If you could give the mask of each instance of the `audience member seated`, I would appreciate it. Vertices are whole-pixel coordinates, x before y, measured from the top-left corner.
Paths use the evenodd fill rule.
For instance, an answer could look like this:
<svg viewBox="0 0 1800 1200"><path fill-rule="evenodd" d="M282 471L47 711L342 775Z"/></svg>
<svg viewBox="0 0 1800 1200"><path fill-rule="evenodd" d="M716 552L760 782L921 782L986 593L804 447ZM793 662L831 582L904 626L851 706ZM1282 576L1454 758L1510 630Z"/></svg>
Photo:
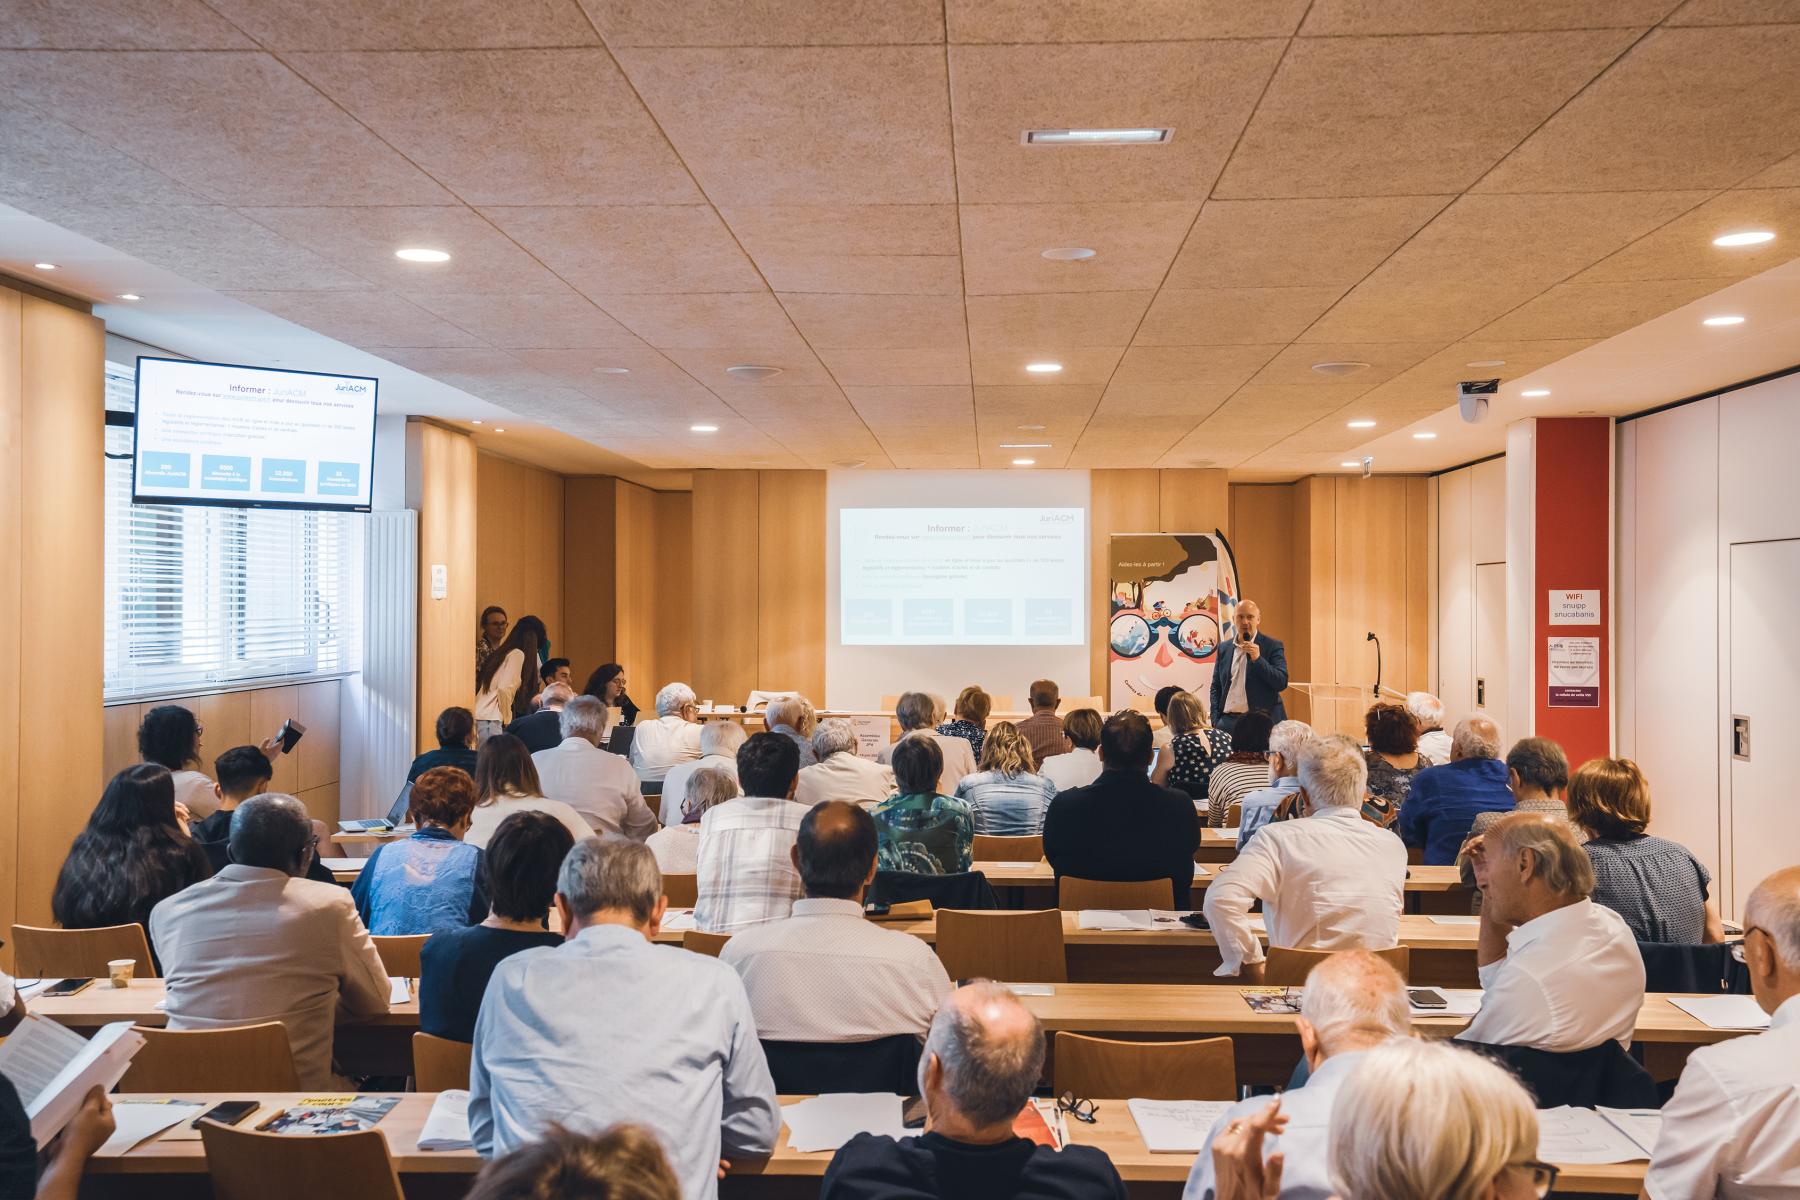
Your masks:
<svg viewBox="0 0 1800 1200"><path fill-rule="evenodd" d="M149 916L157 904L214 874L207 855L177 821L172 774L160 764L144 763L123 769L108 783L81 833L76 836L61 867L50 899L55 922L67 929L87 929L134 923L149 926ZM139 965L148 970L162 954L153 932L150 939L153 963Z"/></svg>
<svg viewBox="0 0 1800 1200"><path fill-rule="evenodd" d="M1269 735L1269 750L1267 756L1273 781L1270 785L1249 793L1242 801L1236 848L1241 852L1260 829L1272 822L1295 814L1299 789L1298 768L1301 755L1316 739L1314 731L1305 722L1287 720L1276 725Z"/></svg>
<svg viewBox="0 0 1800 1200"><path fill-rule="evenodd" d="M801 697L791 696L770 701L763 712L767 731L787 737L796 744L801 768L812 765L816 760L810 739L816 725L816 718L810 704Z"/></svg>
<svg viewBox="0 0 1800 1200"><path fill-rule="evenodd" d="M1743 911L1745 934L1737 951L1742 957L1756 1001L1771 1016L1767 1031L1696 1048L1688 1057L1675 1092L1662 1110L1662 1128L1643 1186L1649 1200L1690 1200L1693 1196L1738 1200L1800 1195L1800 867L1787 867L1764 880L1751 894Z"/></svg>
<svg viewBox="0 0 1800 1200"><path fill-rule="evenodd" d="M117 1124L104 1088L92 1087L67 1125L49 1146L41 1175L39 1171L39 1149L33 1136L30 1120L11 1081L0 1075L0 1198L15 1200L77 1200L86 1163L112 1135Z"/></svg>
<svg viewBox="0 0 1800 1200"><path fill-rule="evenodd" d="M1562 747L1550 738L1520 738L1506 756L1509 785L1515 800L1514 809L1480 812L1471 825L1469 840L1482 837L1493 824L1513 811L1545 814L1567 821L1568 814L1563 795L1569 782L1569 765ZM1463 886L1473 889L1475 882L1473 867L1465 850L1460 850L1455 861ZM1482 895L1478 889L1472 892L1472 913L1480 914ZM1577 841L1585 841L1586 833L1572 826Z"/></svg>
<svg viewBox="0 0 1800 1200"><path fill-rule="evenodd" d="M530 811L544 813L563 824L575 841L590 836L592 831L583 817L566 802L545 797L533 757L523 740L511 734L500 734L484 742L479 752L474 775L476 802L464 840L466 844L485 850L501 823L513 813Z"/></svg>
<svg viewBox="0 0 1800 1200"><path fill-rule="evenodd" d="M1014 724L1001 721L987 734L978 772L965 777L956 787L955 796L971 809L975 833L1013 836L1041 834L1043 817L1057 787L1041 774L1033 772L1032 750Z"/></svg>
<svg viewBox="0 0 1800 1200"><path fill-rule="evenodd" d="M846 801L827 801L806 812L792 853L805 896L793 902L791 916L750 927L732 937L718 956L742 977L760 1037L765 1041L809 1043L862 1042L902 1034L924 1036L940 1003L952 988L934 949L913 935L886 929L863 916L862 900L876 873L877 835L870 813Z"/></svg>
<svg viewBox="0 0 1800 1200"><path fill-rule="evenodd" d="M850 721L843 718L829 718L820 722L812 737L816 762L799 773L795 799L807 808L827 800L843 800L871 807L895 794L896 786L891 767L859 755L858 736Z"/></svg>
<svg viewBox="0 0 1800 1200"><path fill-rule="evenodd" d="M1725 940L1718 904L1708 895L1712 876L1706 867L1680 844L1645 833L1651 818L1650 788L1638 766L1627 758L1598 758L1585 763L1568 782L1568 817L1587 836L1584 847L1594 871L1593 901L1620 914L1638 941L1683 944L1719 943Z"/></svg>
<svg viewBox="0 0 1800 1200"><path fill-rule="evenodd" d="M559 683L569 687L571 698L573 694L572 666L569 659L561 657L545 658L539 670L541 684L546 691L553 684ZM544 699L540 691L540 702Z"/></svg>
<svg viewBox="0 0 1800 1200"><path fill-rule="evenodd" d="M546 930L546 917L555 894L560 866L576 840L565 826L544 812L516 811L502 820L480 862L492 908L479 924L435 932L421 948L419 1029L430 1035L462 1042L471 1042L481 1001L493 969L505 958L528 949L561 945L563 935Z"/></svg>
<svg viewBox="0 0 1800 1200"><path fill-rule="evenodd" d="M211 871L215 872L229 863L228 846L230 823L236 807L244 800L267 791L272 780L273 767L268 757L259 747L246 745L229 749L218 757L214 762L215 784L218 806L210 816L191 824L189 832L207 855ZM315 856L309 864L307 878L327 883L337 883L332 872ZM316 819L313 823L315 834L323 838L328 831Z"/></svg>
<svg viewBox="0 0 1800 1200"><path fill-rule="evenodd" d="M879 856L881 869L918 874L954 874L970 870L975 820L967 803L938 792L935 785L944 774L941 741L929 733L916 733L903 738L893 746L892 762L898 794L871 810L879 835ZM967 753L967 743L960 739L948 739Z"/></svg>
<svg viewBox="0 0 1800 1200"><path fill-rule="evenodd" d="M723 1160L740 1155L763 1156L772 1152L782 1122L750 1005L736 972L714 958L652 943L668 906L650 849L627 840L590 838L574 846L561 867L555 904L568 940L560 946L520 953L498 963L483 999L475 1031L468 1112L473 1145L485 1158L506 1154L541 1137L553 1120L577 1132L596 1132L624 1119L642 1123L662 1141L688 1200L713 1200ZM746 754L763 741L779 742L792 764L793 743L765 732L746 743ZM615 1019L597 1019L593 998L601 998Z"/></svg>
<svg viewBox="0 0 1800 1200"><path fill-rule="evenodd" d="M1418 727L1418 752L1432 759L1434 764L1447 763L1452 758L1453 740L1442 724L1444 707L1442 701L1435 695L1421 690L1406 694L1406 707Z"/></svg>
<svg viewBox="0 0 1800 1200"><path fill-rule="evenodd" d="M721 769L707 767L685 774L685 792L680 820L651 835L646 842L655 857L659 871L665 876L673 874L688 875L697 873L701 823L707 811L740 795L736 776Z"/></svg>
<svg viewBox="0 0 1800 1200"><path fill-rule="evenodd" d="M599 700L608 707L607 735L618 725L634 725L640 710L626 693L626 679L623 667L615 662L600 665L590 676L582 692Z"/></svg>
<svg viewBox="0 0 1800 1200"><path fill-rule="evenodd" d="M1289 1089L1281 1099L1285 1130L1263 1142L1264 1159L1279 1152L1283 1159L1282 1196L1325 1198L1332 1195L1328 1135L1335 1098L1367 1052L1386 1043L1411 1036L1411 1021L1404 980L1391 965L1365 951L1344 951L1320 963L1307 976L1296 1027L1309 1074L1303 1087ZM1228 1126L1248 1120L1268 1107L1268 1096L1256 1096L1236 1103L1218 1118L1189 1174L1182 1200L1213 1200L1216 1190L1211 1144Z"/></svg>
<svg viewBox="0 0 1800 1200"><path fill-rule="evenodd" d="M1417 749L1417 728L1411 715L1402 704L1378 703L1371 706L1365 715L1365 734L1369 748L1365 755L1368 771L1368 803L1364 805L1365 816L1385 828L1393 825L1408 796L1413 780L1419 772L1438 763Z"/></svg>
<svg viewBox="0 0 1800 1200"><path fill-rule="evenodd" d="M1240 806L1250 794L1270 786L1275 778L1269 759L1269 741L1275 724L1266 712L1254 710L1237 719L1230 732L1231 754L1215 767L1209 779L1206 825L1217 828L1226 826L1230 808L1234 803Z"/></svg>
<svg viewBox="0 0 1800 1200"><path fill-rule="evenodd" d="M592 1136L574 1133L553 1122L532 1141L484 1166L464 1200L681 1200L680 1184L656 1136L641 1126L620 1123Z"/></svg>
<svg viewBox="0 0 1800 1200"><path fill-rule="evenodd" d="M789 915L793 901L802 897L800 880L792 859L797 830L808 809L792 801L798 773L798 755L790 739L766 732L752 735L738 751L738 780L744 795L717 805L701 815L697 870L696 927L705 932L726 933Z"/></svg>
<svg viewBox="0 0 1800 1200"><path fill-rule="evenodd" d="M721 719L703 723L700 728L700 756L696 759L679 763L670 768L664 779L660 803L660 821L666 827L679 825L683 820L683 811L693 774L702 769L722 770L735 782L737 778L736 754L748 736L747 728L741 722L730 719Z"/></svg>
<svg viewBox="0 0 1800 1200"><path fill-rule="evenodd" d="M1050 757L1039 764L1039 773L1058 791L1087 786L1098 778L1103 768L1097 753L1103 725L1102 716L1095 709L1084 708L1071 711L1063 718L1065 752Z"/></svg>
<svg viewBox="0 0 1800 1200"><path fill-rule="evenodd" d="M1177 685L1167 685L1158 689L1153 698L1153 707L1160 721L1153 738L1153 745L1156 751L1170 744L1173 738L1173 732L1168 723L1168 706L1172 698L1185 690Z"/></svg>
<svg viewBox="0 0 1800 1200"><path fill-rule="evenodd" d="M341 1089L347 1082L333 1075L331 1056L335 1021L361 1019L388 1012L390 987L386 969L347 889L302 878L318 843L304 805L291 795L265 794L245 800L233 818L230 842L231 863L216 875L158 904L149 917L151 937L162 953L168 1029L214 1029L279 1019L286 1028L302 1089Z"/></svg>
<svg viewBox="0 0 1800 1200"><path fill-rule="evenodd" d="M818 1200L1099 1200L1125 1200L1128 1190L1103 1150L1073 1144L1058 1151L1014 1133L1014 1123L1032 1095L1043 1068L1045 1038L1039 1021L1004 985L981 980L953 991L932 1020L919 1069L919 1085L927 1113L923 1134L902 1139L867 1133L856 1134L837 1151L822 1180Z"/></svg>
<svg viewBox="0 0 1800 1200"><path fill-rule="evenodd" d="M189 820L210 815L218 805L214 782L198 769L202 762L203 725L191 711L179 705L170 704L153 707L145 714L137 732L137 744L144 763L162 766L171 772L177 815L184 828ZM280 737L272 737L258 746L271 760L283 752Z"/></svg>
<svg viewBox="0 0 1800 1200"><path fill-rule="evenodd" d="M1449 761L1417 773L1396 826L1407 846L1423 849L1423 862L1429 865L1450 865L1469 836L1475 818L1483 812L1511 812L1515 802L1505 764L1499 760L1501 737L1499 727L1490 718L1478 714L1463 719L1456 725Z"/></svg>
<svg viewBox="0 0 1800 1200"><path fill-rule="evenodd" d="M1184 691L1171 698L1166 719L1172 735L1169 747L1156 752L1152 778L1157 783L1185 792L1198 804L1205 803L1211 774L1216 767L1226 761L1231 753L1231 735L1208 724L1204 707L1196 696Z"/></svg>
<svg viewBox="0 0 1800 1200"><path fill-rule="evenodd" d="M600 748L601 731L607 722L605 705L591 697L581 696L566 703L559 720L564 740L555 748L532 755L544 796L567 803L594 832L616 834L641 841L657 827L656 815L647 807L641 791L638 775L625 760Z"/></svg>
<svg viewBox="0 0 1800 1200"><path fill-rule="evenodd" d="M482 850L463 842L475 804L475 786L469 775L454 768L435 768L417 778L410 797L410 817L416 828L407 839L380 844L366 861L351 889L358 915L374 936L400 936L428 934L478 923L488 914L489 901L481 869Z"/></svg>
<svg viewBox="0 0 1800 1200"><path fill-rule="evenodd" d="M442 711L436 719L434 731L439 747L416 756L409 769L407 782L413 782L426 771L441 767L451 767L459 769L472 776L477 762L477 753L474 748L475 730L475 719L471 710L461 707L451 707Z"/></svg>
<svg viewBox="0 0 1800 1200"><path fill-rule="evenodd" d="M548 633L540 617L529 615L519 619L498 646L477 667L475 714L477 743L503 731L506 725L531 711L530 701L539 691L540 648L548 646Z"/></svg>
<svg viewBox="0 0 1800 1200"><path fill-rule="evenodd" d="M636 725L629 753L630 764L643 782L661 782L673 765L700 757L700 732L696 695L686 683L669 683L657 693L655 700L657 718Z"/></svg>
<svg viewBox="0 0 1800 1200"><path fill-rule="evenodd" d="M1483 995L1480 1011L1459 1037L1472 1042L1524 1046L1552 1052L1580 1051L1614 1038L1628 1048L1645 989L1645 969L1633 935L1618 914L1591 901L1595 872L1565 822L1540 814L1515 813L1498 821L1468 849L1483 896L1477 959Z"/></svg>
<svg viewBox="0 0 1800 1200"><path fill-rule="evenodd" d="M1200 827L1196 809L1187 795L1152 783L1148 777L1153 737L1146 717L1129 709L1111 715L1103 725L1099 754L1104 770L1093 784L1056 794L1046 815L1043 831L1045 854L1058 880L1065 875L1101 881L1140 881L1167 877L1172 883L1174 908L1188 908Z"/></svg>
<svg viewBox="0 0 1800 1200"><path fill-rule="evenodd" d="M1230 863L1221 868L1204 895L1204 910L1222 959L1215 975L1236 975L1242 963L1256 980L1265 955L1250 921L1250 908L1261 899L1269 946L1305 950L1386 949L1397 945L1407 866L1406 850L1395 835L1362 819L1360 811L1367 772L1360 748L1347 737L1313 739L1299 752L1298 783L1304 818L1267 825Z"/></svg>
<svg viewBox="0 0 1800 1200"><path fill-rule="evenodd" d="M1041 679L1031 683L1028 695L1030 715L1018 723L1018 728L1032 748L1034 761L1040 764L1064 752L1065 743L1061 718L1056 715L1061 700L1059 686L1053 680Z"/></svg>
<svg viewBox="0 0 1800 1200"><path fill-rule="evenodd" d="M505 731L519 739L531 753L552 749L561 742L560 712L574 696L573 688L565 681L548 682L539 696L538 710L514 720Z"/></svg>
<svg viewBox="0 0 1800 1200"><path fill-rule="evenodd" d="M954 702L953 719L939 724L934 731L941 735L963 738L969 742L972 754L978 763L982 756L988 718L992 709L992 697L977 685L971 685L962 689Z"/></svg>
<svg viewBox="0 0 1800 1200"><path fill-rule="evenodd" d="M939 747L943 767L941 779L934 784L931 791L953 793L960 779L978 769L970 746L966 739L937 734L934 728L943 715L941 704L936 698L920 691L902 694L896 705L896 719L901 731L901 739L914 735L935 741ZM882 765L892 766L897 741L881 748L877 761Z"/></svg>

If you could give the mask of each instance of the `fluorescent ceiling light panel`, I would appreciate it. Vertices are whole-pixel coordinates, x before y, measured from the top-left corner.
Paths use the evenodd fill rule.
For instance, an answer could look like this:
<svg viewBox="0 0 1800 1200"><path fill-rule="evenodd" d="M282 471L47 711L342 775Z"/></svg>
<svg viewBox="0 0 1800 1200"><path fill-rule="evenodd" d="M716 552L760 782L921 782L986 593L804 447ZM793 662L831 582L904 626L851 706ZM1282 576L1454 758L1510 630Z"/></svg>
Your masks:
<svg viewBox="0 0 1800 1200"><path fill-rule="evenodd" d="M440 263L448 261L451 257L449 253L438 249L410 247L398 249L394 256L404 261L418 263Z"/></svg>
<svg viewBox="0 0 1800 1200"><path fill-rule="evenodd" d="M1720 315L1703 319L1703 325L1713 327L1735 326L1744 323L1745 319L1742 315Z"/></svg>
<svg viewBox="0 0 1800 1200"><path fill-rule="evenodd" d="M1021 142L1031 145L1116 145L1165 144L1172 139L1173 128L1117 128L1113 129L1040 129L1023 131Z"/></svg>
<svg viewBox="0 0 1800 1200"><path fill-rule="evenodd" d="M1712 244L1719 247L1738 247L1762 244L1773 240L1776 235L1770 231L1744 231L1724 235L1714 238Z"/></svg>

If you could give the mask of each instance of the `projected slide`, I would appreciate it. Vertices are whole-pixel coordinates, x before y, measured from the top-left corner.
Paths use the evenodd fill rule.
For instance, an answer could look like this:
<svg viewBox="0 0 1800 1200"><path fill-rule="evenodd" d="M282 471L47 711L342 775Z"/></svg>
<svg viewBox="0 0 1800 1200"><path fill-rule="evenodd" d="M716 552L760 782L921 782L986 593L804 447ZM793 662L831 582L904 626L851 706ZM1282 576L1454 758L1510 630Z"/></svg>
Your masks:
<svg viewBox="0 0 1800 1200"><path fill-rule="evenodd" d="M1069 645L1084 642L1086 536L1081 508L846 508L839 510L841 641L847 645Z"/></svg>
<svg viewBox="0 0 1800 1200"><path fill-rule="evenodd" d="M142 357L138 360L134 498L142 502L369 509L377 383L376 379Z"/></svg>

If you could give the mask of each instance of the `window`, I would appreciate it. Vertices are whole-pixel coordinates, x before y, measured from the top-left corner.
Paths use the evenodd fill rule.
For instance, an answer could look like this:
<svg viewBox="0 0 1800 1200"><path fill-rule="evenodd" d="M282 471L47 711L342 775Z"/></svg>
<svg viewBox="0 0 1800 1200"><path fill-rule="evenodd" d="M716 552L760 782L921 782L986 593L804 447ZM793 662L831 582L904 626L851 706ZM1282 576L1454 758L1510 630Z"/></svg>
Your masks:
<svg viewBox="0 0 1800 1200"><path fill-rule="evenodd" d="M362 595L362 520L359 514L132 504L132 430L110 425L106 431L104 696L108 702L191 691L219 685L353 672L359 668ZM107 362L107 409L129 412L133 405L133 367Z"/></svg>

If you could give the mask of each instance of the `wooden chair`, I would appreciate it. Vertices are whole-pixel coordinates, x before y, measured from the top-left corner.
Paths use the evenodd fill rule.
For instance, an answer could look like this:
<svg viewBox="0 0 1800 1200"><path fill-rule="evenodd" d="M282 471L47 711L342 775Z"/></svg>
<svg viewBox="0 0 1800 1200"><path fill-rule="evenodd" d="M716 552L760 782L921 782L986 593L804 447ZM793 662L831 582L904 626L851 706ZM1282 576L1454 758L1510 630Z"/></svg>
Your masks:
<svg viewBox="0 0 1800 1200"><path fill-rule="evenodd" d="M1083 1099L1104 1097L1212 1101L1237 1099L1237 1087L1232 1040L1228 1037L1181 1041L1136 1042L1106 1039L1059 1031L1055 1034L1052 1079L1054 1093L1072 1092Z"/></svg>
<svg viewBox="0 0 1800 1200"><path fill-rule="evenodd" d="M198 1093L295 1092L300 1087L287 1032L282 1023L273 1021L240 1027L185 1031L137 1026L133 1030L145 1039L145 1045L135 1054L119 1086L124 1091L169 1094Z"/></svg>
<svg viewBox="0 0 1800 1200"><path fill-rule="evenodd" d="M416 979L421 975L420 952L429 935L406 935L402 936L376 936L372 937L389 976Z"/></svg>
<svg viewBox="0 0 1800 1200"><path fill-rule="evenodd" d="M1012 836L974 834L972 855L974 862L1037 862L1043 858L1043 840L1041 835Z"/></svg>
<svg viewBox="0 0 1800 1200"><path fill-rule="evenodd" d="M687 930L682 933L682 949L717 958L724 945L730 940L731 935L705 932L697 930Z"/></svg>
<svg viewBox="0 0 1800 1200"><path fill-rule="evenodd" d="M412 1038L413 1073L417 1089L422 1092L437 1092L452 1089L465 1089L469 1087L472 1053L472 1044L438 1037L417 1031Z"/></svg>
<svg viewBox="0 0 1800 1200"><path fill-rule="evenodd" d="M1092 709L1104 718L1109 711L1102 696L1065 696L1060 699L1056 712L1060 718L1073 711L1084 708Z"/></svg>
<svg viewBox="0 0 1800 1200"><path fill-rule="evenodd" d="M297 1136L227 1127L213 1121L202 1121L200 1126L214 1200L313 1200L322 1195L350 1195L362 1200L405 1200L381 1127L350 1133Z"/></svg>
<svg viewBox="0 0 1800 1200"><path fill-rule="evenodd" d="M998 911L973 911L940 908L936 913L936 951L951 980L981 977L1012 982L1067 982L1067 973L1062 916L1060 910Z"/></svg>
<svg viewBox="0 0 1800 1200"><path fill-rule="evenodd" d="M1224 825L1230 828L1241 828L1243 806L1241 801L1233 801L1228 805Z"/></svg>
<svg viewBox="0 0 1800 1200"><path fill-rule="evenodd" d="M17 975L29 978L108 978L108 960L130 958L136 962L134 974L136 978L158 978L158 973L151 957L145 929L139 923L89 929L46 928L15 924L11 927Z"/></svg>
<svg viewBox="0 0 1800 1200"><path fill-rule="evenodd" d="M1304 984L1306 977L1313 968L1330 957L1333 952L1270 947L1264 969L1264 984L1269 985L1296 986ZM1403 945L1371 952L1392 965L1404 980L1409 978L1409 947Z"/></svg>
<svg viewBox="0 0 1800 1200"><path fill-rule="evenodd" d="M697 902L697 875L692 873L686 874L666 874L662 876L663 891L671 908L693 908Z"/></svg>
<svg viewBox="0 0 1800 1200"><path fill-rule="evenodd" d="M1090 880L1072 876L1063 876L1059 882L1059 905L1063 910L1172 908L1174 896L1172 882L1167 879L1127 882Z"/></svg>

